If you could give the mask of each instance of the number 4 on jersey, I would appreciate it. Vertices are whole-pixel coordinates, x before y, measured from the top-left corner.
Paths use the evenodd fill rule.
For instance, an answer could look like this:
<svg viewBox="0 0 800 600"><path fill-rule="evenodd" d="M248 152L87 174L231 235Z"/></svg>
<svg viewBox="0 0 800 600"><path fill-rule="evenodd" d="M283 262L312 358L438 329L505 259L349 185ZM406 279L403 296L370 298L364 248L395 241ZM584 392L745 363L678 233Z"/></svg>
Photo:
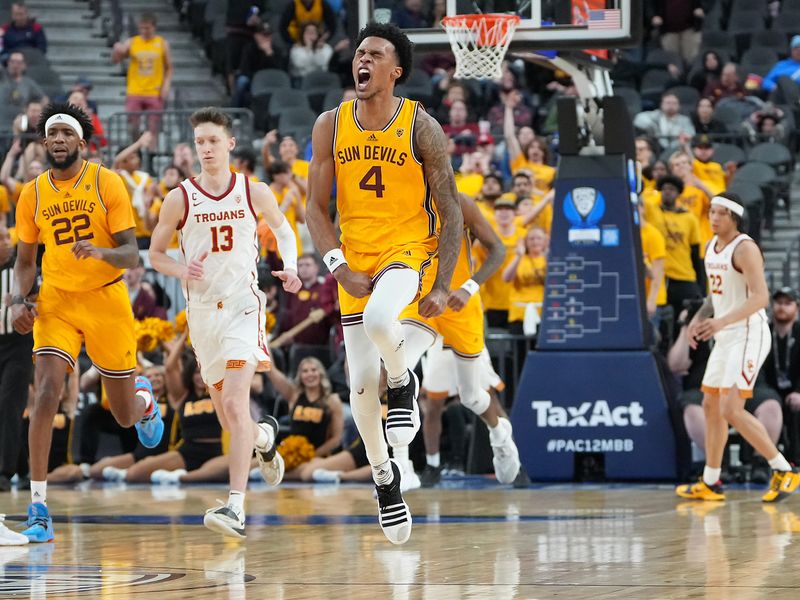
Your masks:
<svg viewBox="0 0 800 600"><path fill-rule="evenodd" d="M366 173L359 183L360 189L375 192L377 198L382 198L385 187L382 182L382 172L380 166L373 166ZM374 184L369 182L374 178Z"/></svg>

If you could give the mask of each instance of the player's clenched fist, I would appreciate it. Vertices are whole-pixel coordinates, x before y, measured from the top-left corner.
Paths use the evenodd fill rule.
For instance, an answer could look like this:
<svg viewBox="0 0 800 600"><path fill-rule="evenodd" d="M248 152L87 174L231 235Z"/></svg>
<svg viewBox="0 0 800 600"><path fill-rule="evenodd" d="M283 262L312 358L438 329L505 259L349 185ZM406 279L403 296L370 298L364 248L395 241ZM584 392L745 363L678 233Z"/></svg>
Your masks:
<svg viewBox="0 0 800 600"><path fill-rule="evenodd" d="M447 305L447 301L448 291L434 288L432 291L419 301L419 312L421 316L429 318L441 315L444 311Z"/></svg>
<svg viewBox="0 0 800 600"><path fill-rule="evenodd" d="M182 278L185 280L202 280L204 277L204 262L208 255L208 251L205 251L199 258L190 260L186 266L186 270Z"/></svg>
<svg viewBox="0 0 800 600"><path fill-rule="evenodd" d="M469 293L463 287L450 291L447 297L447 306L455 311L459 311L463 309L469 301L471 297Z"/></svg>
<svg viewBox="0 0 800 600"><path fill-rule="evenodd" d="M373 284L371 277L367 274L362 272L357 272L351 271L348 265L344 264L334 271L334 276L348 294L356 298L361 298L370 294L372 290Z"/></svg>
<svg viewBox="0 0 800 600"><path fill-rule="evenodd" d="M35 305L27 302L19 302L11 305L11 312L13 328L18 333L22 335L30 333L32 331L35 318L37 315Z"/></svg>
<svg viewBox="0 0 800 600"><path fill-rule="evenodd" d="M91 243L87 241L83 240L74 243L71 250L76 259L84 259L89 258L102 259L102 251Z"/></svg>

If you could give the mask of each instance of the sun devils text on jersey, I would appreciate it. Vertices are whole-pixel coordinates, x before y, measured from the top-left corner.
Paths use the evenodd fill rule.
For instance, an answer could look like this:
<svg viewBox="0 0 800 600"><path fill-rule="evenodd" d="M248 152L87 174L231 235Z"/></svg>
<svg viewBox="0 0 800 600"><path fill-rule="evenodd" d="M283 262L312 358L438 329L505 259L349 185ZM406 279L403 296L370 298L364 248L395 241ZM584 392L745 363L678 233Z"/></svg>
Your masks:
<svg viewBox="0 0 800 600"><path fill-rule="evenodd" d="M396 114L383 129L372 131L363 129L356 116L357 100L341 103L337 113L334 137L334 157L337 186L337 202L344 248L360 254L375 254L392 247L421 245L435 249L436 216L421 164L414 152L413 143L415 115L420 108L417 102L401 98Z"/></svg>
<svg viewBox="0 0 800 600"><path fill-rule="evenodd" d="M41 239L47 249L43 259L43 279L50 285L66 291L86 291L99 288L121 276L124 270L99 260L77 260L72 253L72 246L76 241L87 240L97 247L116 247L112 235L135 226L131 204L125 185L118 175L99 165L86 161L75 177L69 180L54 180L49 169L26 185L21 193L17 209L17 232L22 242L34 244Z"/></svg>

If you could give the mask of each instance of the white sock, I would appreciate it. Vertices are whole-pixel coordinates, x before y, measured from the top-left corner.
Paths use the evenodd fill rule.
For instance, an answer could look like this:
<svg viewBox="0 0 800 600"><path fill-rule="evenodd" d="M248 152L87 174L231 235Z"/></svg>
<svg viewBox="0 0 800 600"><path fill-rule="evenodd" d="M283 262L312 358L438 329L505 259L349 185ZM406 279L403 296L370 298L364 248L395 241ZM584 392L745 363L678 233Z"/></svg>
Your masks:
<svg viewBox="0 0 800 600"><path fill-rule="evenodd" d="M507 433L505 428L501 427L501 422L498 417L498 421L495 427L488 427L489 431L490 443L493 445L499 445L506 441Z"/></svg>
<svg viewBox="0 0 800 600"><path fill-rule="evenodd" d="M239 515L244 515L244 507L245 493L237 491L231 490L229 496L227 505L231 508Z"/></svg>
<svg viewBox="0 0 800 600"><path fill-rule="evenodd" d="M143 416L147 414L150 410L151 406L152 406L154 401L153 399L153 395L146 390L140 390L136 392L136 396L143 399L145 402L145 408Z"/></svg>
<svg viewBox="0 0 800 600"><path fill-rule="evenodd" d="M434 454L426 454L426 461L428 465L434 468L438 468L440 465L440 453L438 452Z"/></svg>
<svg viewBox="0 0 800 600"><path fill-rule="evenodd" d="M256 426L256 431L257 433L255 441L256 448L265 449L271 448L275 440L275 434L272 427L266 426L267 427Z"/></svg>
<svg viewBox="0 0 800 600"><path fill-rule="evenodd" d="M721 472L721 468L712 468L706 465L703 472L703 480L706 484L710 486L715 484L719 481Z"/></svg>
<svg viewBox="0 0 800 600"><path fill-rule="evenodd" d="M779 452L776 456L768 461L770 467L775 470L782 471L791 471L792 469L790 464L783 455Z"/></svg>
<svg viewBox="0 0 800 600"><path fill-rule="evenodd" d="M41 503L45 505L47 504L46 499L46 495L47 481L35 481L31 480L31 503Z"/></svg>
<svg viewBox="0 0 800 600"><path fill-rule="evenodd" d="M394 476L390 461L386 461L378 466L372 466L372 473L374 482L378 485L386 485L392 483Z"/></svg>
<svg viewBox="0 0 800 600"><path fill-rule="evenodd" d="M387 377L388 388L398 388L402 387L406 385L410 382L410 375L408 370L405 370L400 376L396 377Z"/></svg>
<svg viewBox="0 0 800 600"><path fill-rule="evenodd" d="M409 451L408 446L402 446L404 447L393 448L393 457L398 463L401 467L404 473L405 472L413 471L413 465L411 465L409 458Z"/></svg>

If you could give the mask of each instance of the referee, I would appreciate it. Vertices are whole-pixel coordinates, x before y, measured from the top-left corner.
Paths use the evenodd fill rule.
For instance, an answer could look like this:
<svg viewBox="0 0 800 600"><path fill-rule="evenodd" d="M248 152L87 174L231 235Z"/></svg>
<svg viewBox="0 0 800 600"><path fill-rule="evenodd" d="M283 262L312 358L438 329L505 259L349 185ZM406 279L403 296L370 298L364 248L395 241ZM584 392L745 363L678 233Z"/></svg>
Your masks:
<svg viewBox="0 0 800 600"><path fill-rule="evenodd" d="M11 312L9 307L14 278L14 250L6 224L0 224L0 491L9 491L11 486L10 479L16 472L20 450L23 445L21 438L22 433L23 413L27 403L28 391L33 369L32 359L33 337L32 333L21 335L14 331L12 325ZM19 473L20 477L27 474Z"/></svg>

